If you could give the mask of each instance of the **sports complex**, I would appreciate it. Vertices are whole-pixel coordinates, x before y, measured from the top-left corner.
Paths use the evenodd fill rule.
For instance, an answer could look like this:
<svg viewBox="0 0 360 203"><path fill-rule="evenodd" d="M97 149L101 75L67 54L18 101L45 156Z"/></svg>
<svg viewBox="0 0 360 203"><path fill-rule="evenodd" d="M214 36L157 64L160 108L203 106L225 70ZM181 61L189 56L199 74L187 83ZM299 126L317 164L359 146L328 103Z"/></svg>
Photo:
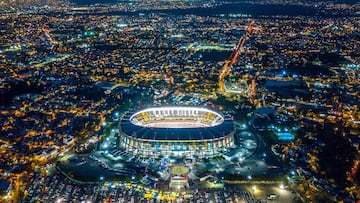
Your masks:
<svg viewBox="0 0 360 203"><path fill-rule="evenodd" d="M193 186L201 188L211 188L220 187L219 180L231 180L234 176L242 179L251 180L253 176L268 174L282 174L282 169L277 165L277 161L263 146L254 133L249 129L247 124L234 120L230 114L207 108L207 106L155 106L133 110L129 109L122 113L120 117L113 118L112 122L109 126L110 130L108 134L95 145L96 149L88 154L84 153L75 154L70 151L58 160L58 167L63 174L81 181L89 181L94 182L108 180L136 181L147 186L166 188L173 190L182 190ZM214 176L208 180L203 177Z"/></svg>
<svg viewBox="0 0 360 203"><path fill-rule="evenodd" d="M209 109L201 107L171 107L156 107L148 108L137 111L130 111L124 114L120 120L119 127L120 132L119 135L120 147L129 153L142 157L153 157L155 158L165 156L198 157L211 157L219 155L234 145L234 136L235 130L233 120L231 117Z"/></svg>

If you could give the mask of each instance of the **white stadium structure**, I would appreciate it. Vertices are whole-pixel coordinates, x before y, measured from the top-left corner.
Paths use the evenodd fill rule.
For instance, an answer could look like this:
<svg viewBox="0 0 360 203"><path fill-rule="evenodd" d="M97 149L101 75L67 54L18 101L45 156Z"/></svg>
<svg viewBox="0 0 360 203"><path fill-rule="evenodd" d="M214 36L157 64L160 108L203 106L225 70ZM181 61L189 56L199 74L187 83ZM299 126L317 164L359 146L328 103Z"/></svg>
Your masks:
<svg viewBox="0 0 360 203"><path fill-rule="evenodd" d="M127 112L122 118L120 122L120 146L128 152L143 157L176 156L191 157L195 156L200 157L211 157L219 155L226 149L232 146L234 141L234 126L232 118L228 116L224 116L217 112L206 108L194 107L154 107L132 112Z"/></svg>

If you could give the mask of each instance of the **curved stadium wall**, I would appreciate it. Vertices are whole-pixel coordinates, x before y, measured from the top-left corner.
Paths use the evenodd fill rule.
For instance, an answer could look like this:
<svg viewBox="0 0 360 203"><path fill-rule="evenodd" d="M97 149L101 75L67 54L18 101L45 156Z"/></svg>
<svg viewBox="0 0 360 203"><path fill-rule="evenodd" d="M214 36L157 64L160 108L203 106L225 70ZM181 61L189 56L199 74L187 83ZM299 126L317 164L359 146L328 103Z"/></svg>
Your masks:
<svg viewBox="0 0 360 203"><path fill-rule="evenodd" d="M119 140L121 148L130 153L136 155L143 157L177 156L188 157L211 157L219 155L228 148L232 146L234 141L234 129L233 120L228 116L224 116L216 112L206 108L194 107L155 107L145 109L135 112L130 111L124 114L119 124L120 130Z"/></svg>

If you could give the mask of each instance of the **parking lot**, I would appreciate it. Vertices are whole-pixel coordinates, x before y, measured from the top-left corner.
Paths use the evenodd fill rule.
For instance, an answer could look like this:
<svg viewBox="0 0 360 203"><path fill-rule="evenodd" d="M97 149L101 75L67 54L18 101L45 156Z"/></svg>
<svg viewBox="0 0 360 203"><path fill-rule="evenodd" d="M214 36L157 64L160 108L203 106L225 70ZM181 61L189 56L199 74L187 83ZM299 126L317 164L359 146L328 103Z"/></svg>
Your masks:
<svg viewBox="0 0 360 203"><path fill-rule="evenodd" d="M75 183L59 173L57 173L52 176L46 177L45 178L38 175L32 177L34 184L25 190L28 198L25 198L25 202L36 202L36 200L41 200L47 202L61 203L60 202L74 203L85 202L83 203L98 202L172 202L183 202L206 203L214 202L219 203L243 202L250 203L260 202L252 192L244 190L240 190L236 187L225 190L201 190L194 189L185 191L169 192L162 191L146 188L140 185L133 183L123 183L119 182L113 183L105 182L97 184L83 184Z"/></svg>

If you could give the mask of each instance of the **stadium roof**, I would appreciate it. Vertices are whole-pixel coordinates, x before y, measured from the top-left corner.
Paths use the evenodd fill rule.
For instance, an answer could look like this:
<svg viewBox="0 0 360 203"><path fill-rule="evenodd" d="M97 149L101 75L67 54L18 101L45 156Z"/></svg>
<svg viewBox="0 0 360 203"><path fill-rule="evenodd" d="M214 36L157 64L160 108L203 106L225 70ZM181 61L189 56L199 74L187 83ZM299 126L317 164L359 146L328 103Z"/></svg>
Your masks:
<svg viewBox="0 0 360 203"><path fill-rule="evenodd" d="M157 128L138 126L130 122L130 118L134 112L129 112L124 115L121 121L120 125L122 132L131 137L139 139L154 140L170 140L174 141L179 140L199 140L214 139L223 137L231 133L234 129L233 120L229 116L225 116L224 122L219 125L211 127L192 128Z"/></svg>

